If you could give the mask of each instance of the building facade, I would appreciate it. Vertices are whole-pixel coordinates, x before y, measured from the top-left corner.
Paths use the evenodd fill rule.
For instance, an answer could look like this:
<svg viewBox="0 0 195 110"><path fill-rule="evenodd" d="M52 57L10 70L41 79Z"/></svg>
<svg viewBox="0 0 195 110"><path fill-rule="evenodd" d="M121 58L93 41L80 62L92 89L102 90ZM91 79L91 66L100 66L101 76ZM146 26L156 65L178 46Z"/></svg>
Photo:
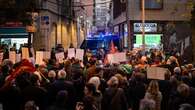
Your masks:
<svg viewBox="0 0 195 110"><path fill-rule="evenodd" d="M189 57L190 54L184 54L185 53L190 53L190 49L192 49L191 36L190 26L188 22L190 19L190 15L191 9L188 4L188 1L183 1L161 0L145 0L145 23L143 27L144 27L145 33L145 40L147 40L146 37L151 38L150 36L157 37L159 38L155 40L159 40L160 45L161 47L162 45L164 50L169 51L175 49L188 61L192 61L192 57L191 56ZM127 1L122 0L118 1L119 0L113 0L113 18L114 18L112 22L114 26L113 27L114 32L121 36L122 42L123 47L128 47L128 41L127 34L131 34L130 35L131 44L131 47L136 47L143 44L142 43L141 41L139 45L139 40L138 40L142 34L142 0L128 0L128 6L127 3L126 5ZM129 18L129 25L127 25L127 18ZM127 33L128 29L129 27L130 31L131 32ZM122 6L127 6L124 10ZM128 9L127 13L126 9Z"/></svg>
<svg viewBox="0 0 195 110"><path fill-rule="evenodd" d="M79 38L84 36L85 32L81 29L86 27L81 26L78 20L78 17L84 16L84 10L80 7L82 4L76 0L75 1L69 0L39 0L39 10L38 17L35 23L37 27L37 31L33 39L33 47L37 50L41 49L50 50L58 44L62 44L62 45L65 49L69 48L72 43L75 48L79 47L80 43L83 38Z"/></svg>
<svg viewBox="0 0 195 110"><path fill-rule="evenodd" d="M106 28L108 27L108 23L110 20L110 12L109 14L110 8L111 0L94 0L94 7L93 11L94 9L93 14L94 14L93 17L93 25L96 27L97 31L104 32L105 32Z"/></svg>

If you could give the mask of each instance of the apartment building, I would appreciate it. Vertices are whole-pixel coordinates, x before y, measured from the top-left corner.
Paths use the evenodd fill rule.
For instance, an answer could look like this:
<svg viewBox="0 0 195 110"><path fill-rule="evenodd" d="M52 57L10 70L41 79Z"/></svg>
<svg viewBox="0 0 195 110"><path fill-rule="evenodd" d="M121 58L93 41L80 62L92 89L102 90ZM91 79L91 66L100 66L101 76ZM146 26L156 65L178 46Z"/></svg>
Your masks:
<svg viewBox="0 0 195 110"><path fill-rule="evenodd" d="M111 0L94 0L94 16L93 21L94 19L94 24L96 27L98 31L105 31L106 28L108 23L110 20L110 12L109 14L110 9L110 5L111 1L110 3Z"/></svg>
<svg viewBox="0 0 195 110"><path fill-rule="evenodd" d="M155 44L158 44L159 48L161 48L168 51L175 49L182 55L182 57L188 61L192 61L192 57L188 54L192 48L191 41L192 37L191 36L190 26L188 22L190 19L190 15L191 9L188 4L189 4L188 1L178 0L145 0L145 23L143 27L144 27L145 33L145 41L146 45L150 45L150 47L156 47ZM142 45L142 4L142 0L128 0L128 6L127 4L127 0L113 0L113 20L112 22L114 26L113 27L113 31L120 36L122 40L121 45L122 43L123 47L128 48L129 45L128 40L128 35L126 34L130 34L130 43L131 47L138 47ZM127 25L127 18L129 18L129 25ZM127 13L126 9L128 9ZM128 33L128 29L129 27L129 31Z"/></svg>
<svg viewBox="0 0 195 110"><path fill-rule="evenodd" d="M54 47L58 44L62 44L62 45L65 49L69 48L70 44L73 44L74 47L78 47L78 42L79 38L77 36L77 22L76 18L77 14L75 11L76 11L73 6L74 4L75 6L74 1L70 0L39 0L39 8L38 19L36 22L37 26L37 31L33 39L33 43L36 50L44 48L45 50L49 50Z"/></svg>

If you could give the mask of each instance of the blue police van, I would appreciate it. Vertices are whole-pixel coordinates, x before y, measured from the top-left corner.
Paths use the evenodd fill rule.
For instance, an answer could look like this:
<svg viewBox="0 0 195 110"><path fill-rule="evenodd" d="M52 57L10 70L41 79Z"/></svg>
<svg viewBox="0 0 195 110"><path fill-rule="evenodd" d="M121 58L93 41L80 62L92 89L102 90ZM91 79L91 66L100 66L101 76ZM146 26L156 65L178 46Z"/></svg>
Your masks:
<svg viewBox="0 0 195 110"><path fill-rule="evenodd" d="M121 50L120 41L120 37L116 35L105 35L103 36L91 37L84 40L81 45L80 48L83 49L89 49L94 52L98 50L100 48L104 49L105 52L108 52L110 48L111 41L113 41L114 45L119 49L117 50Z"/></svg>

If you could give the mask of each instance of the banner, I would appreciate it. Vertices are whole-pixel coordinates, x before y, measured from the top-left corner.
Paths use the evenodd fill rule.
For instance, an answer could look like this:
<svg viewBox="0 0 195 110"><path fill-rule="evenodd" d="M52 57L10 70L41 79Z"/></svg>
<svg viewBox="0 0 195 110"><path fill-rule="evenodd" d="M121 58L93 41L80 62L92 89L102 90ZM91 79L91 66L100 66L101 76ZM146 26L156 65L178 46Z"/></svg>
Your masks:
<svg viewBox="0 0 195 110"><path fill-rule="evenodd" d="M82 60L83 61L84 54L84 50L82 49L76 49L76 59Z"/></svg>
<svg viewBox="0 0 195 110"><path fill-rule="evenodd" d="M10 51L9 54L9 61L10 59L13 63L14 65L16 62L16 52L14 51Z"/></svg>

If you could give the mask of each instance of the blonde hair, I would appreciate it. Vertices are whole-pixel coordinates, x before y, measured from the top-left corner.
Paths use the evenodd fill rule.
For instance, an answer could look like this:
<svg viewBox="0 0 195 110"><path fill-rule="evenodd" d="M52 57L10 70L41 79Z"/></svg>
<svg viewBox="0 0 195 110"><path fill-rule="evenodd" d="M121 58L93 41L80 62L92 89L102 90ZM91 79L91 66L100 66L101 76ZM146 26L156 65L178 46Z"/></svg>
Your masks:
<svg viewBox="0 0 195 110"><path fill-rule="evenodd" d="M159 91L159 86L157 81L156 80L152 80L149 84L147 91L149 93L152 95L157 96Z"/></svg>

